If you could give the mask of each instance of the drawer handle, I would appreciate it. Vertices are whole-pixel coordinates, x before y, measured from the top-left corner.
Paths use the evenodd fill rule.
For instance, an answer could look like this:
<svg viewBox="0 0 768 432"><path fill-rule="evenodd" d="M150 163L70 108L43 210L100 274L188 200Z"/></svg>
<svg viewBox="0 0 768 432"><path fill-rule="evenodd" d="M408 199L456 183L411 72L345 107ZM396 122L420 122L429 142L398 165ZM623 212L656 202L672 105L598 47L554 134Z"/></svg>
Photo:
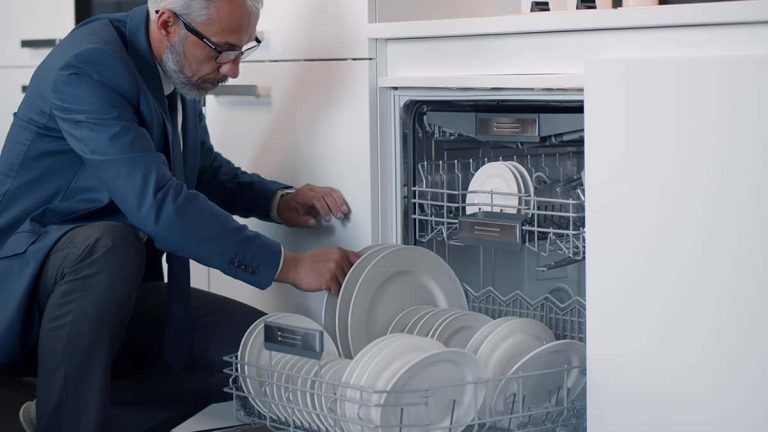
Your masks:
<svg viewBox="0 0 768 432"><path fill-rule="evenodd" d="M30 48L34 49L47 48L52 48L56 46L60 41L60 39L21 39L21 48Z"/></svg>
<svg viewBox="0 0 768 432"><path fill-rule="evenodd" d="M258 86L254 85L221 85L210 91L209 94L215 96L240 96L253 97L257 98L260 97Z"/></svg>

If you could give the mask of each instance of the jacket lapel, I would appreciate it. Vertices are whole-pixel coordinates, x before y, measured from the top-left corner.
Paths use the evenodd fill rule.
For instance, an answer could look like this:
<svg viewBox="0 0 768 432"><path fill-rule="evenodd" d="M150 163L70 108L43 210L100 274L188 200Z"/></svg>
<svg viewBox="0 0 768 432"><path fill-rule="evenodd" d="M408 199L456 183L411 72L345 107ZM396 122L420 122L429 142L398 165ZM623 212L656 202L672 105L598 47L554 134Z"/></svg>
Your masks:
<svg viewBox="0 0 768 432"><path fill-rule="evenodd" d="M191 189L196 189L197 175L199 164L200 151L199 144L199 123L200 99L190 99L182 96L182 120L183 156L186 185Z"/></svg>
<svg viewBox="0 0 768 432"><path fill-rule="evenodd" d="M129 13L127 24L127 50L143 81L147 87L154 100L160 108L163 117L166 133L166 142L169 146L173 138L168 108L156 62L150 46L148 28L149 18L147 6L142 6L134 9Z"/></svg>
<svg viewBox="0 0 768 432"><path fill-rule="evenodd" d="M172 145L173 139L172 123L169 116L169 109L155 59L150 47L148 32L149 15L147 7L139 7L132 10L129 15L127 25L127 50L155 101L161 109L165 125L168 146ZM199 162L199 132L197 128L199 120L200 100L181 97L182 113L182 130L183 144L182 161L170 160L171 164L183 164L186 185L191 189L196 188L197 173Z"/></svg>

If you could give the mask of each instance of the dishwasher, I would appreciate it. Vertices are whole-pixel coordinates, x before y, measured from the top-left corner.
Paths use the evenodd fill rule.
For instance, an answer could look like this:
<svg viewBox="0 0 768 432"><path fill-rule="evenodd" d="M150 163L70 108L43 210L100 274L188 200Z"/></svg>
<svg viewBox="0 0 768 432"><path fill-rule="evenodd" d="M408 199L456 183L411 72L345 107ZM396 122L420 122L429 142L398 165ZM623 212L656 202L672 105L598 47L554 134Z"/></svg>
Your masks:
<svg viewBox="0 0 768 432"><path fill-rule="evenodd" d="M586 254L584 164L584 110L580 96L518 97L422 97L416 94L396 97L395 168L398 243L428 249L448 263L460 281L470 310L492 318L513 317L533 319L545 324L558 340L574 340L586 344L586 309L585 264ZM548 390L546 406L527 406L524 385L537 375L565 383L574 374L586 377L586 365L558 367L514 376L487 377L486 383L503 382L515 389L505 395L503 412L479 409L471 420L441 424L413 420L408 411L436 409L439 395L448 390L442 386L412 390L394 406L383 403L376 390L327 382L316 373L321 367L304 369L315 372L277 379L271 363L265 370L266 386L282 385L287 389L279 402L269 398L262 400L262 410L256 409L243 390L242 362L236 354L227 357L231 379L227 391L234 395L236 416L246 423L263 424L274 430L362 432L367 431L534 431L571 432L586 430L586 385L573 395L563 390L567 385ZM472 180L483 166L497 162L514 163L527 172L532 187L514 192L472 189ZM395 413L386 425L348 417L338 409L322 410L300 399L308 397L333 404L356 404L357 410L386 409ZM312 357L312 351L301 353L273 339L267 349ZM480 193L485 201L471 211L468 196ZM315 392L299 393L297 382L310 381Z"/></svg>

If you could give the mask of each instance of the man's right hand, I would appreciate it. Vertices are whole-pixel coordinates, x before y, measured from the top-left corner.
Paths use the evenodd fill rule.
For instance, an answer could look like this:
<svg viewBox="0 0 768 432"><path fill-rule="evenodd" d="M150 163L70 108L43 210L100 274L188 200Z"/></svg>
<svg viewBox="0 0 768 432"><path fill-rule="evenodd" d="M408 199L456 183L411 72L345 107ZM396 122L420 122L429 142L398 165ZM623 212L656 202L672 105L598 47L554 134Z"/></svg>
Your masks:
<svg viewBox="0 0 768 432"><path fill-rule="evenodd" d="M327 249L320 249L304 253L296 253L284 252L283 265L275 279L277 282L288 283L303 291L314 292L328 290L333 296L338 296L340 289L349 269L361 257L358 253L340 248L329 248Z"/></svg>

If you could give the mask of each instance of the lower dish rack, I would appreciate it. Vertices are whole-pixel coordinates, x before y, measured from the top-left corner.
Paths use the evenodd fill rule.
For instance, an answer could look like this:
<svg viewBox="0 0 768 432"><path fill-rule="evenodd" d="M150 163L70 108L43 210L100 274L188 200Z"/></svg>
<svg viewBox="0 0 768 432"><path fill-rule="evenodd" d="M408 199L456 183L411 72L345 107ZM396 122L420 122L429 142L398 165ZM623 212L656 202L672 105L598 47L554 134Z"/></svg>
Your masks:
<svg viewBox="0 0 768 432"><path fill-rule="evenodd" d="M234 396L236 417L243 423L266 426L270 429L309 432L426 432L430 431L463 432L492 432L527 431L576 432L586 431L586 386L572 386L574 380L586 381L586 368L581 366L558 367L527 373L519 373L464 382L438 382L429 388L398 390L375 390L324 378L320 371L327 363L323 360L296 359L309 365L294 374L278 367L278 358L287 359L286 353L298 354L295 349L283 350L273 344L267 346L269 361L267 366L247 363L235 353L224 358L231 365L224 370L231 376L226 391ZM505 299L493 298L467 290L470 309L494 317L513 316L537 319L552 329L556 338L584 341L585 302L577 297L562 305L548 295L532 302L519 292ZM496 389L494 397L487 397L489 387ZM259 387L260 392L253 392L254 385Z"/></svg>

